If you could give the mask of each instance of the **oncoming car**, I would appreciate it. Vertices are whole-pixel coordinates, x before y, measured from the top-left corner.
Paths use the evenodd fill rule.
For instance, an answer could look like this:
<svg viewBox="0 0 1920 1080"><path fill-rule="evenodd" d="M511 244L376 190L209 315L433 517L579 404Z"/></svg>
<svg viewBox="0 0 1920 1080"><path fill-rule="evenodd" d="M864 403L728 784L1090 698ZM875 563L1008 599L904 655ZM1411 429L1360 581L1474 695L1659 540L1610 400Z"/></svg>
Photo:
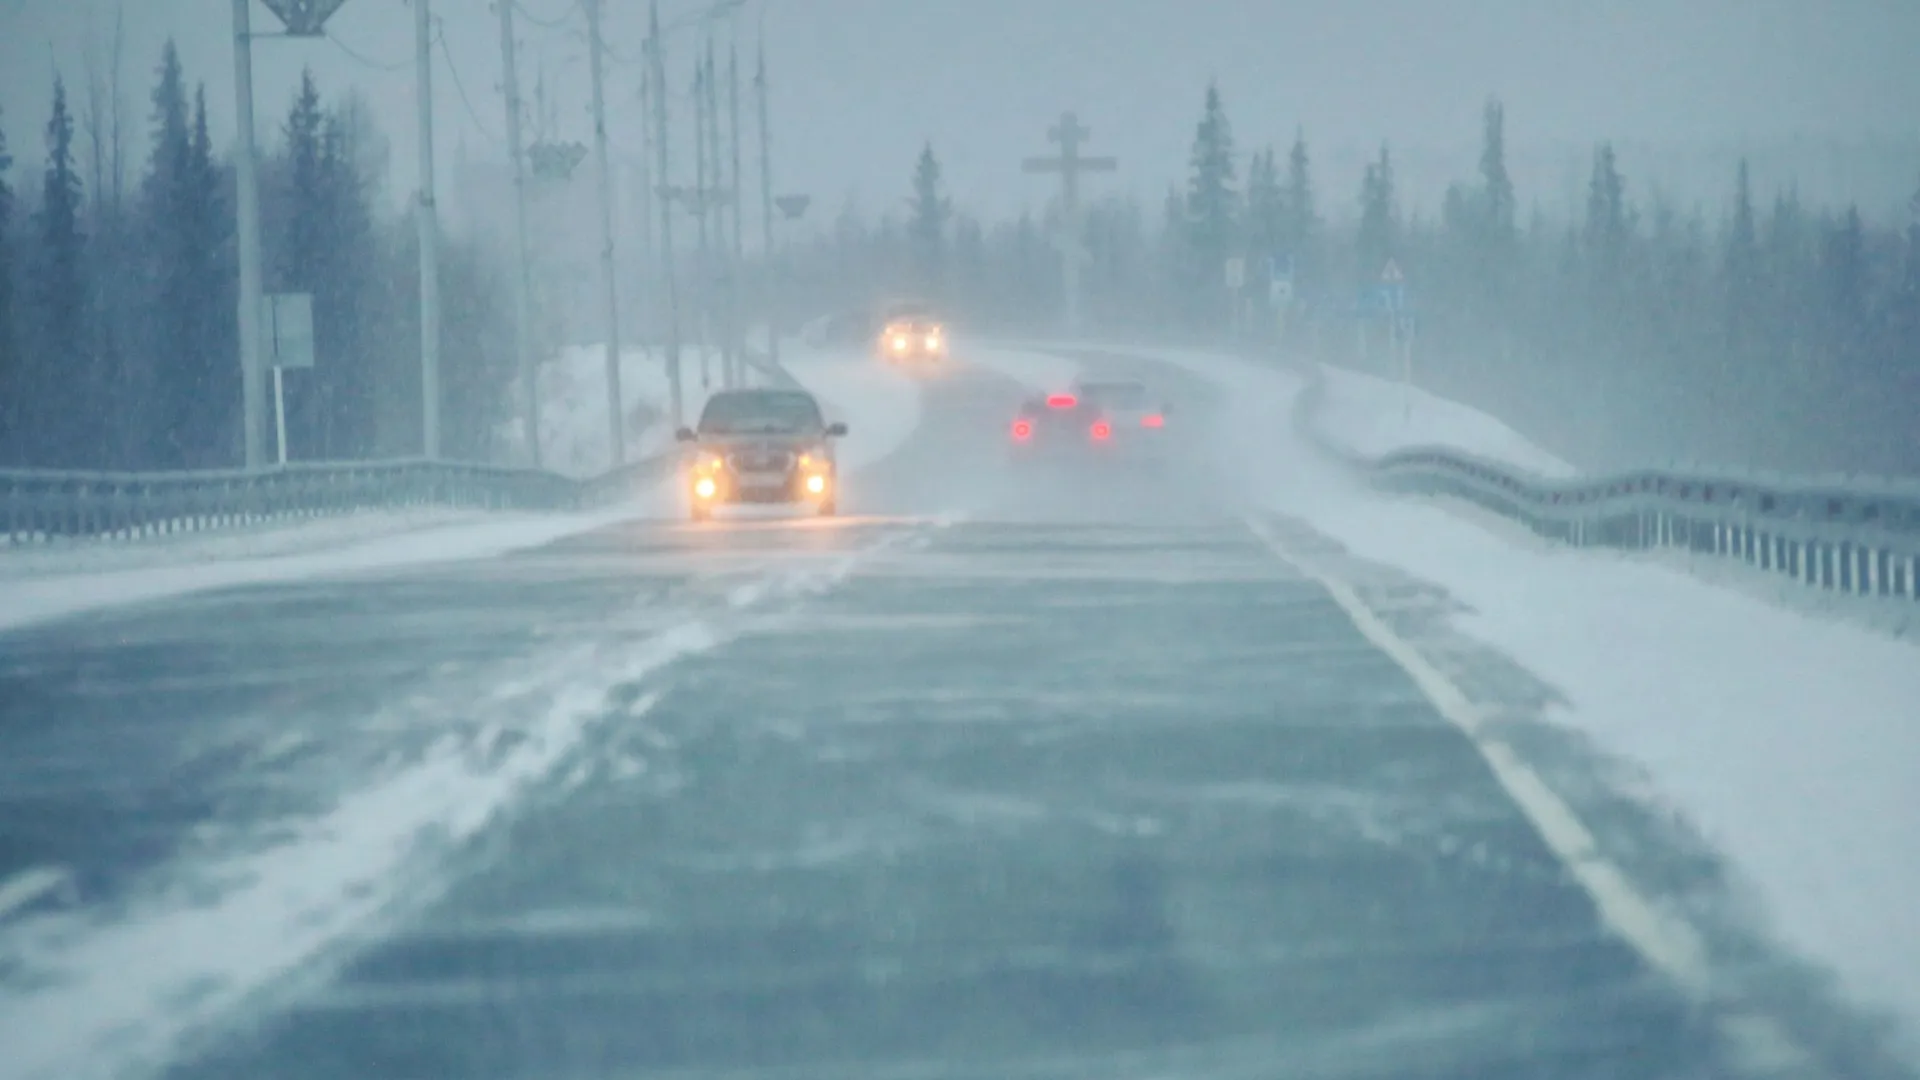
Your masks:
<svg viewBox="0 0 1920 1080"><path fill-rule="evenodd" d="M1160 450L1167 430L1169 405L1154 400L1144 385L1131 380L1077 382L1067 389L1026 400L1011 423L1010 433L1015 454L1024 457L1046 452L1107 457L1153 455Z"/></svg>
<svg viewBox="0 0 1920 1080"><path fill-rule="evenodd" d="M717 507L733 504L788 504L808 507L824 517L837 512L838 477L833 440L848 434L845 423L826 423L816 398L803 390L748 389L717 392L706 402L696 429L681 429L676 437L688 447L685 476L693 520L706 521Z"/></svg>
<svg viewBox="0 0 1920 1080"><path fill-rule="evenodd" d="M889 310L883 319L881 329L875 344L878 355L889 362L899 362L945 358L948 353L947 329L938 318L919 306L907 305Z"/></svg>

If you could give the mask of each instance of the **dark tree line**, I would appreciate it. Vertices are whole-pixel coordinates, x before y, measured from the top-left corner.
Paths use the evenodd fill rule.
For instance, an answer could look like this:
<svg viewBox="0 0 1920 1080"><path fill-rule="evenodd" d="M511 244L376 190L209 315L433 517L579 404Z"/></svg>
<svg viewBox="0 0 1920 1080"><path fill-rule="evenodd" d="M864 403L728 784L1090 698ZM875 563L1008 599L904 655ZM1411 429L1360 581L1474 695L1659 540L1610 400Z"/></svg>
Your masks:
<svg viewBox="0 0 1920 1080"><path fill-rule="evenodd" d="M1095 195L1084 212L1083 310L1092 324L1114 336L1223 342L1236 321L1224 265L1243 258L1246 325L1283 332L1268 303L1267 257L1291 259L1297 298L1284 325L1286 349L1391 375L1380 315L1362 303L1390 259L1403 270L1413 319L1415 381L1479 406L1585 466L1602 469L1672 462L1807 471L1920 472L1920 238L1920 191L1909 224L1870 224L1856 209L1807 206L1791 189L1757 194L1744 165L1729 179L1727 204L1711 211L1636 192L1608 143L1595 147L1585 206L1561 219L1527 213L1507 169L1504 106L1490 101L1483 114L1478 174L1449 188L1436 218L1409 218L1399 201L1391 147L1383 146L1326 216L1304 132L1287 149L1238 147L1218 88L1206 89L1182 185L1168 190L1158 214L1127 198ZM788 279L806 283L813 304L862 304L912 281L934 292L960 319L983 329L1037 334L1055 329L1062 301L1055 209L993 224L980 221L940 193L938 161L929 145L916 164L904 221L888 213L871 222L849 205L829 233L795 255Z"/></svg>
<svg viewBox="0 0 1920 1080"><path fill-rule="evenodd" d="M233 169L208 135L205 86L190 85L170 42L158 65L148 120L149 152L136 185L122 185L118 106L89 97L81 139L62 79L56 77L38 185L19 173L19 141L10 157L0 112L0 465L74 469L163 470L238 466L243 459ZM410 219L379 209L385 148L368 108L351 97L328 103L309 75L287 110L278 138L264 140L260 173L265 285L268 291L313 294L316 366L285 373L289 457L299 461L401 456L418 452L420 407L417 239ZM442 247L444 454L477 461L496 457L494 433L508 406L512 334L498 276L472 245L451 238Z"/></svg>

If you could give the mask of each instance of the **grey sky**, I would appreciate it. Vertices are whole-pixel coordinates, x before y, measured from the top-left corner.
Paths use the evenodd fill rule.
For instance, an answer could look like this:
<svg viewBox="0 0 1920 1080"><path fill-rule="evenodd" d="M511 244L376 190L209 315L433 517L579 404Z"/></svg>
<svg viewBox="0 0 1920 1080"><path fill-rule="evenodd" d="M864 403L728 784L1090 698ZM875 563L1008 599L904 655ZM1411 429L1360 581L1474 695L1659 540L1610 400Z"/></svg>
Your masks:
<svg viewBox="0 0 1920 1080"><path fill-rule="evenodd" d="M1206 81L1217 78L1242 147L1285 141L1303 124L1318 158L1323 196L1341 213L1357 185L1360 158L1387 140L1401 160L1407 197L1431 206L1444 180L1473 170L1479 107L1490 93L1504 98L1523 200L1557 203L1578 185L1577 155L1603 136L1621 141L1630 181L1650 184L1634 167L1683 145L1708 164L1691 175L1680 156L1664 162L1658 182L1698 198L1733 152L1797 141L1805 153L1757 168L1763 184L1797 180L1821 193L1887 206L1920 166L1920 64L1920 2L1909 0L1038 0L754 0L739 29L750 50L764 8L782 188L812 191L829 214L853 191L869 210L899 204L915 152L930 138L943 159L957 203L996 214L1042 198L1047 185L1017 171L1020 156L1042 151L1045 126L1062 108L1075 108L1094 131L1095 148L1121 157L1122 173L1099 183L1154 198L1180 176ZM312 63L328 90L355 83L376 103L394 147L396 192L414 184L411 12L405 0L347 0L333 32L372 65L327 42L260 42L257 65L262 134L279 124L300 63ZM38 162L50 64L80 84L88 21L103 40L116 0L0 0L0 103L16 158ZM140 130L161 40L177 35L190 78L206 81L222 144L232 131L230 0L128 0L128 98ZM497 25L488 0L436 0L463 95L443 61L435 75L443 154L502 155ZM584 50L574 36L525 21L521 25L530 76L544 64L565 138L587 138ZM620 55L635 58L646 18L643 0L606 0L611 44ZM615 63L611 93L616 141L637 148L636 71ZM1841 163L1823 147L1830 142L1894 146L1879 166ZM522 9L544 21L569 13L571 0L519 0ZM691 34L679 38L682 83ZM698 5L667 0L669 15ZM256 4L256 26L273 24Z"/></svg>

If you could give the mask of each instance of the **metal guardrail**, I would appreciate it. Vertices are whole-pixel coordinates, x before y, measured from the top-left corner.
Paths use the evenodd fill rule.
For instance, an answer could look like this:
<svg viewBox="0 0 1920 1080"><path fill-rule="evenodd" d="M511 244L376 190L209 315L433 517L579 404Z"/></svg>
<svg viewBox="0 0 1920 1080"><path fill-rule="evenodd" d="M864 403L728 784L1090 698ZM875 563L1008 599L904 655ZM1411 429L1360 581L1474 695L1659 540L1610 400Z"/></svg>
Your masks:
<svg viewBox="0 0 1920 1080"><path fill-rule="evenodd" d="M1682 469L1649 469L1613 475L1562 480L1541 477L1502 462L1443 447L1410 447L1372 458L1339 443L1320 429L1315 419L1328 391L1324 370L1315 364L1295 405L1294 426L1320 450L1374 486L1398 493L1459 498L1523 525L1541 537L1578 547L1640 551L1671 550L1723 559L1833 593L1911 603L1920 601L1920 483L1873 478L1823 478Z"/></svg>
<svg viewBox="0 0 1920 1080"><path fill-rule="evenodd" d="M323 516L362 510L430 506L495 510L561 511L585 509L613 502L671 465L673 453L653 456L584 481L545 471L422 460L298 464L258 471L234 470L165 473L99 473L32 470L0 470L0 542L18 545L67 538L132 538L226 528L274 520Z"/></svg>
<svg viewBox="0 0 1920 1080"><path fill-rule="evenodd" d="M575 479L547 471L416 459L335 463L301 463L268 469L154 473L122 473L0 469L0 545L21 545L65 539L126 539L223 529L278 520L317 517L358 511L426 506L521 511L568 511L588 509L616 502L667 471L678 459L678 449L670 449L589 479ZM745 364L770 385L799 386L790 373L759 352L747 350Z"/></svg>

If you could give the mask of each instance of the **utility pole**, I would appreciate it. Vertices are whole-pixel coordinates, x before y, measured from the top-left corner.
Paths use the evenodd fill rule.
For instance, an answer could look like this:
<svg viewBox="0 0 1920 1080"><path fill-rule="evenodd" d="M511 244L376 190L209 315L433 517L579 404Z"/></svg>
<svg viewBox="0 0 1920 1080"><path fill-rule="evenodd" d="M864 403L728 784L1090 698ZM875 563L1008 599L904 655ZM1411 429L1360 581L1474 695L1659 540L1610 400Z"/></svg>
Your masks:
<svg viewBox="0 0 1920 1080"><path fill-rule="evenodd" d="M764 316L767 320L768 353L771 361L778 365L779 359L778 301L775 274L775 253L767 75L763 39L757 45L755 84L759 133L763 229L763 271Z"/></svg>
<svg viewBox="0 0 1920 1080"><path fill-rule="evenodd" d="M265 465L266 449L261 347L262 283L262 259L257 179L251 53L250 0L233 0L237 102L236 197L239 271L238 326L242 374L244 465L251 470Z"/></svg>
<svg viewBox="0 0 1920 1080"><path fill-rule="evenodd" d="M667 352L666 359L673 423L676 430L685 426L681 367L679 305L672 234L673 200L671 192L669 166L669 141L665 68L659 22L658 0L653 0L650 7L648 50L653 82L653 113L656 155L660 188L660 251L664 285L667 292Z"/></svg>
<svg viewBox="0 0 1920 1080"><path fill-rule="evenodd" d="M731 147L731 179L732 243L729 282L730 307L732 312L732 337L743 382L746 371L746 306L743 301L744 250L742 220L744 178L741 165L741 135L737 33L737 27L730 32L729 55L729 131Z"/></svg>
<svg viewBox="0 0 1920 1080"><path fill-rule="evenodd" d="M542 463L536 366L532 335L531 274L527 217L525 168L521 123L521 102L517 77L516 54L512 16L514 0L495 0L500 14L503 56L503 78L507 112L506 127L514 186L516 250L518 265L515 280L516 342L524 411L524 438L527 444L531 468L540 468Z"/></svg>
<svg viewBox="0 0 1920 1080"><path fill-rule="evenodd" d="M602 275L606 304L606 378L608 399L611 466L618 467L626 462L621 387L618 298L615 271L611 180L608 153L603 80L603 43L601 31L601 0L583 0L589 31L589 56L598 194L602 229Z"/></svg>
<svg viewBox="0 0 1920 1080"><path fill-rule="evenodd" d="M423 456L431 461L440 457L439 396L440 309L438 271L438 234L433 163L433 106L431 94L431 47L432 33L430 0L414 0L416 11L416 57L417 97L421 164L417 214L419 249L423 431Z"/></svg>
<svg viewBox="0 0 1920 1080"><path fill-rule="evenodd" d="M702 390L710 389L711 303L711 268L707 210L710 192L704 88L706 77L705 65L696 55L694 87L696 172L695 185L690 197L696 219L698 243L695 270L694 294L696 299L701 361Z"/></svg>
<svg viewBox="0 0 1920 1080"><path fill-rule="evenodd" d="M1051 158L1029 158L1023 164L1023 171L1030 173L1059 173L1062 179L1061 203L1062 235L1056 238L1062 258L1067 330L1072 335L1080 330L1079 290L1080 263L1086 256L1083 244L1079 186L1080 174L1084 172L1112 172L1117 170L1117 160L1111 157L1082 157L1078 149L1092 132L1080 124L1073 112L1066 112L1048 132L1048 139L1061 147L1059 156Z"/></svg>
<svg viewBox="0 0 1920 1080"><path fill-rule="evenodd" d="M727 237L727 207L724 201L728 178L725 170L721 144L721 126L715 45L710 28L707 36L705 98L709 128L707 143L711 160L712 189L706 201L713 214L714 269L719 289L720 307L718 333L721 349L723 386L730 389L740 386L733 322L731 274L727 268L731 250Z"/></svg>

